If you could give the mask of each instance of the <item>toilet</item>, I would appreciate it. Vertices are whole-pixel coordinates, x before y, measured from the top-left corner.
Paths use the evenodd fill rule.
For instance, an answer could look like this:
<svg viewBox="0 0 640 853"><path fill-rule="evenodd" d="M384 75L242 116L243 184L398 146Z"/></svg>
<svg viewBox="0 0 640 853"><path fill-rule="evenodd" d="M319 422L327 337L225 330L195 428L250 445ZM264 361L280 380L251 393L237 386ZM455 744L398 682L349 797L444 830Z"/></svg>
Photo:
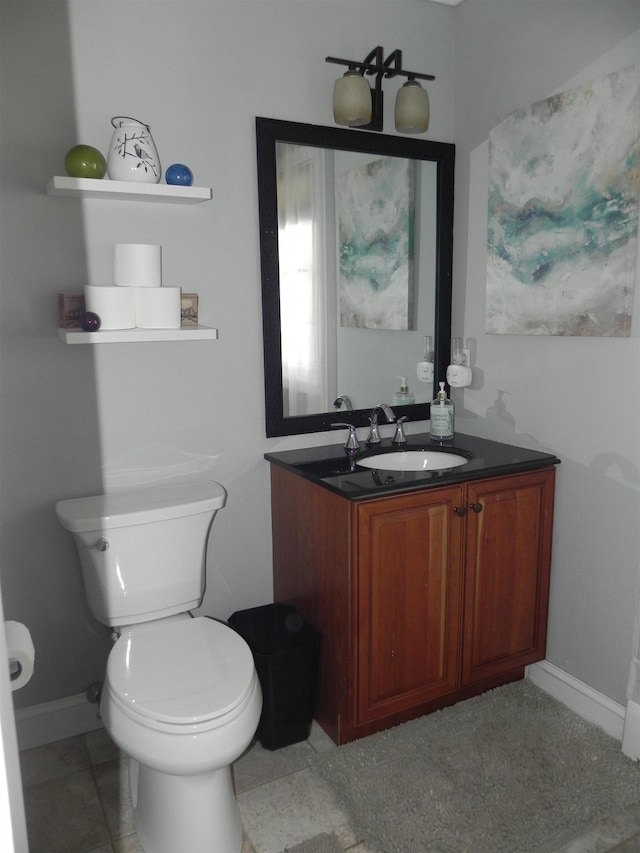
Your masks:
<svg viewBox="0 0 640 853"><path fill-rule="evenodd" d="M88 604L96 619L112 628L115 642L108 659L100 706L102 720L113 741L129 756L129 779L137 835L146 853L241 853L244 834L229 767L250 744L258 725L262 706L262 695L251 652L245 641L227 625L206 617L192 616L190 610L200 605L204 592L206 543L215 512L225 505L226 493L220 484L210 481L157 487L61 501L55 507L60 524L75 535Z"/></svg>

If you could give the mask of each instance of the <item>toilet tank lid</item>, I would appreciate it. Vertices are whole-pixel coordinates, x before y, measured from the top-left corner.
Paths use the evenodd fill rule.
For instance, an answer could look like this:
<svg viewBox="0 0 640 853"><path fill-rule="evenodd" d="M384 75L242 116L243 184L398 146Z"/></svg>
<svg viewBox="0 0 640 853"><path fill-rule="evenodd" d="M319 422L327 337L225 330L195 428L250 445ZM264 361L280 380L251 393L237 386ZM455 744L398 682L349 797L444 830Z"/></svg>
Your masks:
<svg viewBox="0 0 640 853"><path fill-rule="evenodd" d="M60 501L56 505L56 513L62 525L72 532L79 532L144 524L208 512L212 512L224 506L226 495L225 489L216 481L202 481L141 489Z"/></svg>

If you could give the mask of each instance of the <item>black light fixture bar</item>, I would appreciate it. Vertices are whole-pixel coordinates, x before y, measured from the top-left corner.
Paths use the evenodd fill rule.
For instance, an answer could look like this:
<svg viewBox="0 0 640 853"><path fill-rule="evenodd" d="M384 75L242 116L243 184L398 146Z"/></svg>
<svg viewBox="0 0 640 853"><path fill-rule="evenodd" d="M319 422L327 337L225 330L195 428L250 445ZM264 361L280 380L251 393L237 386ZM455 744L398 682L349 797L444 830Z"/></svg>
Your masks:
<svg viewBox="0 0 640 853"><path fill-rule="evenodd" d="M382 132L383 126L383 102L382 81L384 77L390 78L396 76L406 77L410 80L420 79L429 80L436 80L435 76L411 71L402 68L402 50L396 49L384 60L384 47L378 46L367 55L363 61L357 61L329 56L325 58L325 62L346 66L352 70L358 70L363 76L367 74L376 77L375 86L371 91L372 101L372 117L370 123L359 128Z"/></svg>
<svg viewBox="0 0 640 853"><path fill-rule="evenodd" d="M398 49L394 50L385 61L383 58L385 50L379 45L368 54L362 62L334 57L326 57L325 62L342 65L359 70L362 74L377 75L390 78L398 75L411 79L436 80L435 76L402 69L402 51Z"/></svg>

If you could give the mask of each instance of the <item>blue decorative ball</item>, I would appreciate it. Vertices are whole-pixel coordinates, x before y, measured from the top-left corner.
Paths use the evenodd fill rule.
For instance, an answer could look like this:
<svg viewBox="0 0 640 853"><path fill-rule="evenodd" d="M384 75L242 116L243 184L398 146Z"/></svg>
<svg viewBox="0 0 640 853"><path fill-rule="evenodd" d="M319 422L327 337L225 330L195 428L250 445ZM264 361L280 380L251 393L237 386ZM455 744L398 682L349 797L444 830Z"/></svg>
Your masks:
<svg viewBox="0 0 640 853"><path fill-rule="evenodd" d="M191 186L193 182L193 173L185 164L176 163L169 166L166 171L165 176L166 183L172 185Z"/></svg>
<svg viewBox="0 0 640 853"><path fill-rule="evenodd" d="M91 332L98 331L101 325L100 317L95 312L85 312L82 316L80 323L82 329L87 332Z"/></svg>

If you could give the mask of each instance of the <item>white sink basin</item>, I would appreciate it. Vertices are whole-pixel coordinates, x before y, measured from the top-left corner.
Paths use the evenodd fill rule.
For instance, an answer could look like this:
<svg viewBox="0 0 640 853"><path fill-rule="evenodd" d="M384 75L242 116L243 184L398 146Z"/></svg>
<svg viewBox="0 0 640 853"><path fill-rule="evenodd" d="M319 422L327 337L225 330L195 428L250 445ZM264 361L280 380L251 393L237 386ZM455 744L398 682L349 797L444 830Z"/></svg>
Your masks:
<svg viewBox="0 0 640 853"><path fill-rule="evenodd" d="M376 454L356 461L356 466L392 471L425 471L446 469L461 466L470 460L466 457L458 454L433 450L410 450Z"/></svg>

